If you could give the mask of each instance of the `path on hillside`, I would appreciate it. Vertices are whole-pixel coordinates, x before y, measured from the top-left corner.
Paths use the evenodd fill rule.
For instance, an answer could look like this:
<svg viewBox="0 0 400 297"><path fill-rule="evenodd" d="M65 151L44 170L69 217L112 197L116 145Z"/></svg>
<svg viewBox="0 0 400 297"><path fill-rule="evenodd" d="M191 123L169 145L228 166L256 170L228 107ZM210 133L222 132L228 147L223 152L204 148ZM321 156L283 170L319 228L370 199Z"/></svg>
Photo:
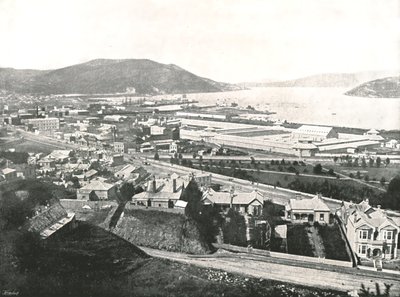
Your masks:
<svg viewBox="0 0 400 297"><path fill-rule="evenodd" d="M315 257L321 258L325 258L325 252L324 247L321 236L319 234L317 229L313 226L307 228L307 232L308 238L311 244L314 248L314 253Z"/></svg>
<svg viewBox="0 0 400 297"><path fill-rule="evenodd" d="M271 261L266 257L261 260L259 258L246 255L240 257L236 254L231 257L227 256L221 257L192 257L186 254L157 250L141 247L145 252L151 256L209 268L220 269L228 272L240 274L258 278L262 278L275 280L313 287L326 288L344 291L360 290L362 284L374 290L375 288L375 283L379 283L381 288L384 289L384 283L394 284L390 292L396 297L400 293L400 281L398 281L398 276L386 275L379 276L377 273L365 274L354 268L350 268L333 271L287 265Z"/></svg>

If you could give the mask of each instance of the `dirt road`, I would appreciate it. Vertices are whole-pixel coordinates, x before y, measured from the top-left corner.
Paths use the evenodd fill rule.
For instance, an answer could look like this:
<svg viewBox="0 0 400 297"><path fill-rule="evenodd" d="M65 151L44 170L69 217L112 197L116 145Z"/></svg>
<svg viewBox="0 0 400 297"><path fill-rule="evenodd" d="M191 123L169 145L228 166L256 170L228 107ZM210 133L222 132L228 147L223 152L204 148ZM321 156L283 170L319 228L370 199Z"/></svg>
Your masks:
<svg viewBox="0 0 400 297"><path fill-rule="evenodd" d="M375 287L375 283L379 283L381 288L384 289L384 283L393 284L391 290L392 296L398 296L400 293L400 280L398 280L398 275L383 275L377 278L375 274L364 274L354 268L347 268L348 272L343 272L324 270L293 266L273 262L269 262L267 257L264 262L256 257L245 255L241 257L237 253L231 256L217 257L201 257L197 258L184 254L157 250L141 247L146 253L152 256L195 265L202 267L213 268L258 278L270 279L313 287L326 288L344 291L360 290L362 284L374 291Z"/></svg>

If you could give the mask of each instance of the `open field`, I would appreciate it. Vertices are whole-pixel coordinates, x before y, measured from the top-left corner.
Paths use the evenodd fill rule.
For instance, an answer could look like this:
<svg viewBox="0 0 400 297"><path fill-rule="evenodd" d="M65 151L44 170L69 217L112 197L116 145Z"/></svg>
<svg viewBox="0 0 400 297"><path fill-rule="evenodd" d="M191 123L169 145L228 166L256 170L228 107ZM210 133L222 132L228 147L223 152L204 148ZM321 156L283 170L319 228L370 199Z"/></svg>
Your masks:
<svg viewBox="0 0 400 297"><path fill-rule="evenodd" d="M32 152L37 153L41 152L45 153L49 153L57 148L52 145L49 145L43 142L42 143L38 142L34 142L29 140L23 140L25 141L21 142L14 146L8 148L13 148L18 152Z"/></svg>
<svg viewBox="0 0 400 297"><path fill-rule="evenodd" d="M397 175L400 175L400 164L389 164L386 168L383 164L380 168L375 167L348 167L337 165L328 165L323 167L331 168L335 171L343 174L348 175L351 173L355 176L357 176L357 171L359 171L362 179L364 179L367 174L370 181L375 180L379 182L381 180L382 176L387 182Z"/></svg>

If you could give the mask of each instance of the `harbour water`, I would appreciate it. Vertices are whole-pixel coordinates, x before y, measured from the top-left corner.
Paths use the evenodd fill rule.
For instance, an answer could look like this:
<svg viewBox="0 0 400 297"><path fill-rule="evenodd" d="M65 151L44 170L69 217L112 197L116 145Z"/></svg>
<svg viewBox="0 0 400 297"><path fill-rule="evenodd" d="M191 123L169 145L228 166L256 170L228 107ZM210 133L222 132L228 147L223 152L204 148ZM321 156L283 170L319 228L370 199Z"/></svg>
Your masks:
<svg viewBox="0 0 400 297"><path fill-rule="evenodd" d="M188 99L198 100L200 104L230 103L235 102L242 106L246 106L250 105L258 109L271 111L277 113L270 116L273 119L278 119L301 123L329 125L371 129L370 128L391 130L392 129L400 129L400 98L370 98L354 97L343 95L348 89L338 88L255 88L248 90L229 92L207 93L187 94Z"/></svg>

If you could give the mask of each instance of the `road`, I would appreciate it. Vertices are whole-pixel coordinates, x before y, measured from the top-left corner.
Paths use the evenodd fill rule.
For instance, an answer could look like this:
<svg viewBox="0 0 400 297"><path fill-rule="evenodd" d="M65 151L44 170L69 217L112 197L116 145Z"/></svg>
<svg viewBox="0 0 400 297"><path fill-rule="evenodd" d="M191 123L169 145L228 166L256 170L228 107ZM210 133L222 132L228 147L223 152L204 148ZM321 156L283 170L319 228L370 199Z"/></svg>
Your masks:
<svg viewBox="0 0 400 297"><path fill-rule="evenodd" d="M267 257L260 258L244 254L235 254L231 256L217 257L210 256L204 257L195 257L185 254L158 250L142 247L141 248L151 256L208 268L218 269L233 273L259 278L269 279L297 284L301 285L345 291L359 290L362 284L374 290L375 288L375 283L379 283L382 290L384 289L384 283L393 284L391 290L392 296L398 296L400 293L400 282L397 275L384 274L379 275L375 272L366 273L360 271L355 268L341 268L335 271L303 267L284 264L272 261Z"/></svg>
<svg viewBox="0 0 400 297"><path fill-rule="evenodd" d="M78 145L72 144L59 141L53 139L42 135L38 135L19 129L15 131L17 131L27 140L41 144L46 144L47 146L51 146L55 148L56 149L77 149L82 148Z"/></svg>

